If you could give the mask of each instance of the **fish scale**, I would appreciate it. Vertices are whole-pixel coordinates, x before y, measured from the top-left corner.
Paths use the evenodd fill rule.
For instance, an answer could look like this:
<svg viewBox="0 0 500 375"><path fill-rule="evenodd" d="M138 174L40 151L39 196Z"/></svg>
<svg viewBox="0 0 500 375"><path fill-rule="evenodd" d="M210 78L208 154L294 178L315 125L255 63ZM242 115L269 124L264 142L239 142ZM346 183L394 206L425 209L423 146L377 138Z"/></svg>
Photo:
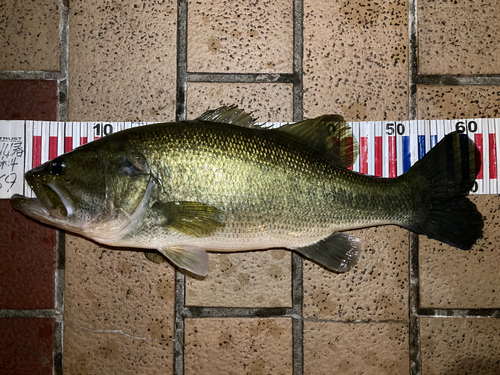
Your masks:
<svg viewBox="0 0 500 375"><path fill-rule="evenodd" d="M274 131L249 129L237 127L228 128L217 124L194 122L186 126L182 124L156 125L148 127L146 131L127 137L128 132L119 133L123 137L114 141L121 142L145 155L152 170L169 172L153 174L165 193L157 198L162 201L195 201L219 208L222 212L220 219L225 227L209 236L194 240L181 234L164 231L154 241L150 241L151 233L158 229L145 227L132 245L148 244L155 249L166 238L175 246L188 243L210 250L227 251L255 249L261 247L300 247L314 243L336 231L374 225L391 223L395 222L394 211L409 199L404 192L392 186L390 195L384 194L385 188L379 188L379 182L360 175L353 175L335 167L313 150ZM213 170L220 170L222 178L218 179ZM383 181L387 185L394 185L394 181ZM362 189L363 193L357 193L357 197L352 193ZM126 245L120 241L116 245Z"/></svg>
<svg viewBox="0 0 500 375"><path fill-rule="evenodd" d="M354 126L354 134L358 136L360 158L356 161L358 143L341 116L327 115L274 129L253 126L251 117L235 107L224 107L205 113L196 120L134 127L103 137L114 130L112 124L99 124L80 134L92 138L90 130L94 128L98 139L26 172L25 179L37 197L15 195L10 199L14 208L42 222L78 233L108 245L156 249L181 268L203 276L209 271L206 251L238 251L282 247L294 250L334 271L345 272L357 263L361 250L359 240L344 230L387 224L395 224L463 249L469 249L482 234L483 217L466 197L480 171L478 162L481 150L466 135L454 132L447 135L412 167L407 159L388 169L393 178L374 177L354 172L347 168L377 174L387 173L378 160L385 152L369 148L372 143L377 148L389 145L388 151L411 155L410 138L404 135L405 125L401 123L387 124L385 141L380 140L380 126L368 131L366 138L362 128ZM38 160L48 155L34 151L26 159ZM367 165L369 158L377 160L375 164ZM50 131L58 128L52 124Z"/></svg>

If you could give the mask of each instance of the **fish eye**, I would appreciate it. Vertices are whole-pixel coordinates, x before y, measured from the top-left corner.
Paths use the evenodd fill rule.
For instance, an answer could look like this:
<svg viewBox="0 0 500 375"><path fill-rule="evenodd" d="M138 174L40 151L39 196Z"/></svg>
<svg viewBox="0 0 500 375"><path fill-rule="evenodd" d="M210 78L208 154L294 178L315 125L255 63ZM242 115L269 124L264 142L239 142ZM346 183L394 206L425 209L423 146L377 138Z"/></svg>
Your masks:
<svg viewBox="0 0 500 375"><path fill-rule="evenodd" d="M63 158L61 157L57 157L51 161L49 165L49 169L51 173L57 175L62 173L65 167L65 163Z"/></svg>

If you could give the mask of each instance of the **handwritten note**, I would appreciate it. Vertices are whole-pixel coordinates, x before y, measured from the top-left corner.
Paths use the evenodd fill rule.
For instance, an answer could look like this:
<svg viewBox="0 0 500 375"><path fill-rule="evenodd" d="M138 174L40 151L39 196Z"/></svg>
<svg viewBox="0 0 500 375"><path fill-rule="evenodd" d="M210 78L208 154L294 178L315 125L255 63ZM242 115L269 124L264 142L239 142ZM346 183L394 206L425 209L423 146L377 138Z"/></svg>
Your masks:
<svg viewBox="0 0 500 375"><path fill-rule="evenodd" d="M24 145L24 121L1 121L3 122L0 134L0 199L9 198L15 193L22 194L24 182L23 176L24 170L24 156L25 152Z"/></svg>

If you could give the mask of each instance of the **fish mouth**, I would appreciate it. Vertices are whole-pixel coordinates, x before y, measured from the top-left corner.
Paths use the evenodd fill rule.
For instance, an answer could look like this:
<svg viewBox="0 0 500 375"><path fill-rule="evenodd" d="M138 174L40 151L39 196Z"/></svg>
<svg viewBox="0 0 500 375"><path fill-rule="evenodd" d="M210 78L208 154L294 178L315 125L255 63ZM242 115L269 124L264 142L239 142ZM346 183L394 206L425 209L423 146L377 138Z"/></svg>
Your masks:
<svg viewBox="0 0 500 375"><path fill-rule="evenodd" d="M36 198L29 198L25 196L16 194L10 198L12 207L26 215L45 222L51 222L50 218L59 220L68 218L73 212L72 205L68 196L55 186L53 182L43 183L38 181L28 172L25 176L26 180L36 196Z"/></svg>
<svg viewBox="0 0 500 375"><path fill-rule="evenodd" d="M50 212L43 206L38 198L29 198L19 194L14 194L10 199L11 205L14 209L21 212L26 215L30 216L37 219L44 218L50 216Z"/></svg>

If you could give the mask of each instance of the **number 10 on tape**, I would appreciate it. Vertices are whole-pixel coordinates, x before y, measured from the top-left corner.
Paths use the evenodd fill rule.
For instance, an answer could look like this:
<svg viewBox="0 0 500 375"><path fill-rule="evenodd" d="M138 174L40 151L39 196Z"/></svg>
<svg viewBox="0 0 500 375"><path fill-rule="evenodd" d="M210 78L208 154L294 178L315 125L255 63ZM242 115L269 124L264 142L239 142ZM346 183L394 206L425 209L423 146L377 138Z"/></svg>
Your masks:
<svg viewBox="0 0 500 375"><path fill-rule="evenodd" d="M485 194L496 194L500 191L499 180L497 174L497 156L500 151L500 119L462 119L458 120L435 120L351 122L352 131L359 144L359 157L350 169L360 173L381 177L394 178L405 172L422 157L447 134L453 131L457 131L467 134L476 144L481 154L482 166L472 193ZM147 124L148 123L118 122L57 122L35 121L0 121L0 139L5 141L15 136L18 157L15 162L19 165L15 172L6 173L6 165L2 167L2 158L0 162L0 176L6 175L0 178L0 198L7 198L16 193L30 195L31 191L27 185L20 183L24 172L44 162L94 140L107 136L118 131ZM283 123L272 123L268 125L279 126ZM9 182L4 181L8 178Z"/></svg>

